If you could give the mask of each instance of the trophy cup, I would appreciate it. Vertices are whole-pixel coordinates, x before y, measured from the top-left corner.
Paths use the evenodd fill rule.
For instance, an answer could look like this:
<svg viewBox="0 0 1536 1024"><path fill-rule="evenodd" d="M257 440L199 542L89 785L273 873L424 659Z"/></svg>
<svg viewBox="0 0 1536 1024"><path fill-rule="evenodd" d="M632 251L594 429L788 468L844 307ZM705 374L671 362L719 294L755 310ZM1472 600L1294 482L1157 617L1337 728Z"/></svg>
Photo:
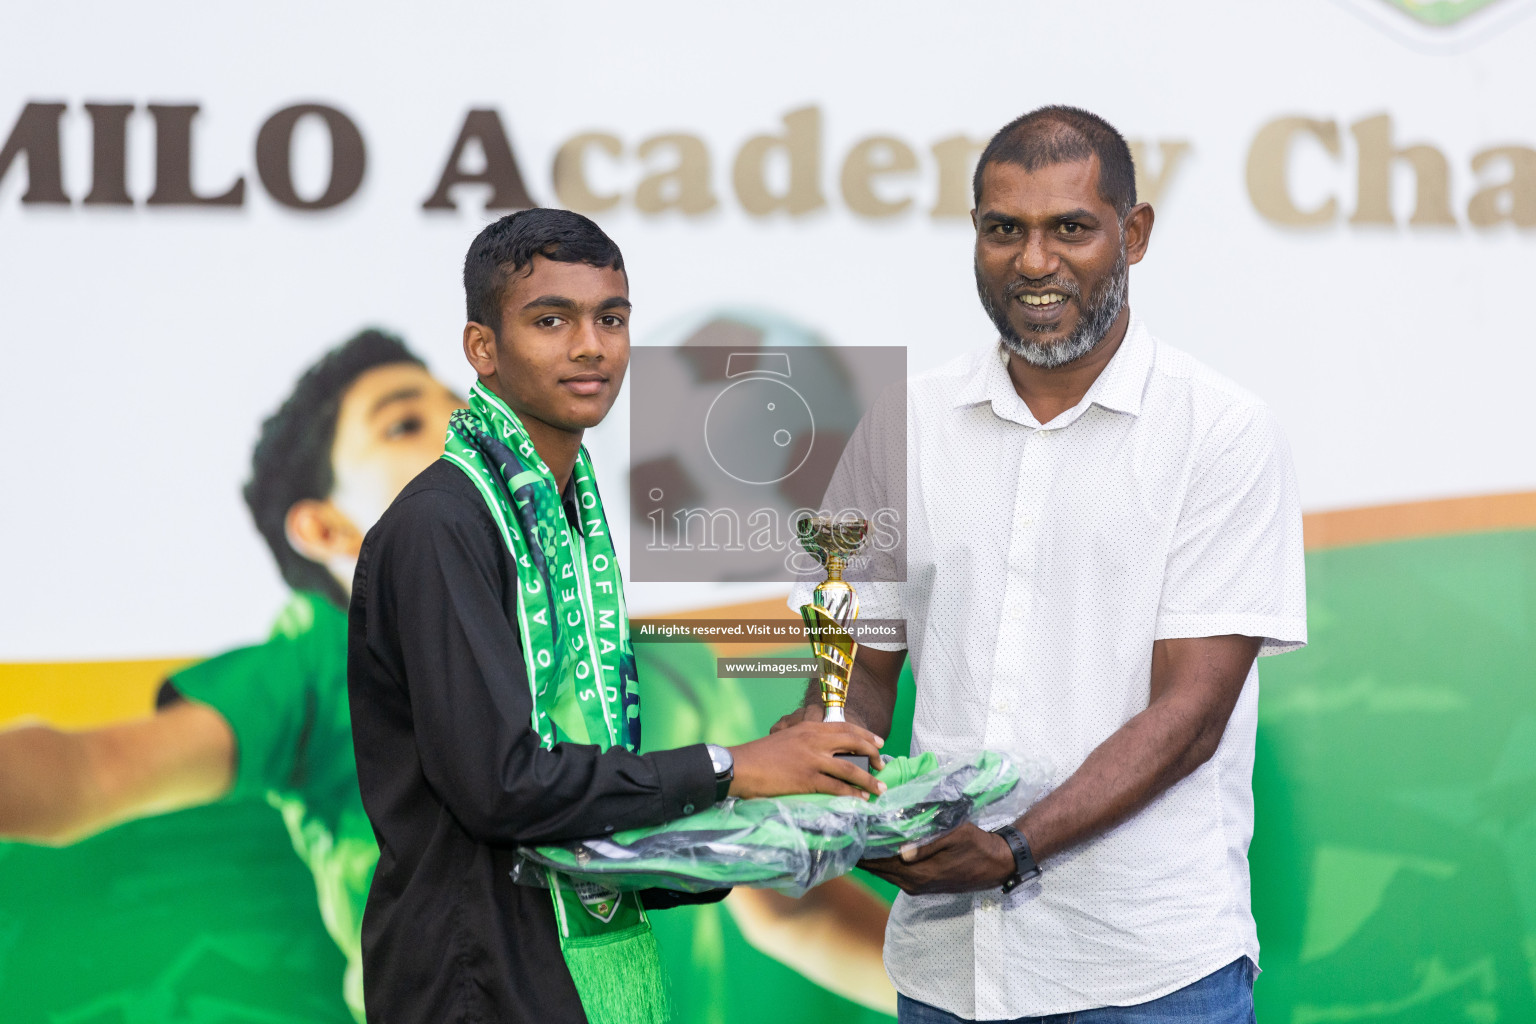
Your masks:
<svg viewBox="0 0 1536 1024"><path fill-rule="evenodd" d="M825 722L846 722L844 710L851 673L858 647L849 630L859 611L858 599L853 587L841 578L847 558L857 552L864 542L869 525L867 520L806 516L797 521L796 528L800 544L827 570L827 578L814 589L811 603L800 608L813 652L819 661L819 674ZM868 770L868 758L848 754L845 758Z"/></svg>

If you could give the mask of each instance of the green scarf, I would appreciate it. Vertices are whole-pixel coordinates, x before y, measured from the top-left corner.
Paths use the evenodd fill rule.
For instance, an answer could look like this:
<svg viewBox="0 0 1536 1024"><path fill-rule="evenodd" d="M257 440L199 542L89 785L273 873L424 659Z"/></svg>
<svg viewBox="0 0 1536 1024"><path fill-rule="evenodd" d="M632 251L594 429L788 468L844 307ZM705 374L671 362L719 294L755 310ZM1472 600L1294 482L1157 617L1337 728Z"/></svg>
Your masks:
<svg viewBox="0 0 1536 1024"><path fill-rule="evenodd" d="M498 397L477 382L471 390L469 409L456 412L451 419L443 457L461 468L478 487L515 562L519 586L518 623L533 705L532 725L546 750L561 741L638 749L640 726L635 663L617 560L586 448L581 448L572 475L581 528L572 529L553 477L516 414ZM572 879L552 870L548 879L565 960L591 1024L652 1024L669 1019L668 1004L656 941L637 892L622 893L600 882Z"/></svg>

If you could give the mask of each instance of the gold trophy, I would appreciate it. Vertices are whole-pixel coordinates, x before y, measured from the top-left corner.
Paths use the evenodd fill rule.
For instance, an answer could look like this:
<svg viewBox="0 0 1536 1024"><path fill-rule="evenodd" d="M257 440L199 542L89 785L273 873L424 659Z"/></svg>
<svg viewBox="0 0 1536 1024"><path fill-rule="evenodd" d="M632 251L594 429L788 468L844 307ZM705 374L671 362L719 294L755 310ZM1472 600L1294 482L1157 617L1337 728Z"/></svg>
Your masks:
<svg viewBox="0 0 1536 1024"><path fill-rule="evenodd" d="M827 570L827 579L816 587L810 604L802 605L800 610L807 629L812 649L819 662L819 674L825 722L843 722L850 678L858 647L848 629L858 616L859 602L853 587L842 579L845 563L864 543L869 527L868 520L805 516L798 520L796 527L800 544ZM867 758L849 756L845 759L859 762L867 770Z"/></svg>

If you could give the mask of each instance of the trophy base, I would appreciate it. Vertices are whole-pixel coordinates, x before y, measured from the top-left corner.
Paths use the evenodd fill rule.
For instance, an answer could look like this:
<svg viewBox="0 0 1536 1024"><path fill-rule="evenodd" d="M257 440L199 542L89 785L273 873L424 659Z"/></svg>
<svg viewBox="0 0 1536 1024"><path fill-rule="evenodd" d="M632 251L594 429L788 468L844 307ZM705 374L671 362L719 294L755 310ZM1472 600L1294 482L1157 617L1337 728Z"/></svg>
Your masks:
<svg viewBox="0 0 1536 1024"><path fill-rule="evenodd" d="M837 754L837 759L850 763L861 770L866 772L870 772L870 762L868 757L863 755L845 754Z"/></svg>

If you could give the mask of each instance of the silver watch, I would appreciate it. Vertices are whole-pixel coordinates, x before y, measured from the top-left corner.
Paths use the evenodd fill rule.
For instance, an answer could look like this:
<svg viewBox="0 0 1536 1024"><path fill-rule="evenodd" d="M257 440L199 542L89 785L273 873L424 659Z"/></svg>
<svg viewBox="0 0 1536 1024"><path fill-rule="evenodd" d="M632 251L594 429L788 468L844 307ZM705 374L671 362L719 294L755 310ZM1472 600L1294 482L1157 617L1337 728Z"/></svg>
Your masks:
<svg viewBox="0 0 1536 1024"><path fill-rule="evenodd" d="M723 801L729 794L729 790L734 778L734 760L729 748L710 743L705 745L711 759L715 774L716 786L715 802Z"/></svg>

